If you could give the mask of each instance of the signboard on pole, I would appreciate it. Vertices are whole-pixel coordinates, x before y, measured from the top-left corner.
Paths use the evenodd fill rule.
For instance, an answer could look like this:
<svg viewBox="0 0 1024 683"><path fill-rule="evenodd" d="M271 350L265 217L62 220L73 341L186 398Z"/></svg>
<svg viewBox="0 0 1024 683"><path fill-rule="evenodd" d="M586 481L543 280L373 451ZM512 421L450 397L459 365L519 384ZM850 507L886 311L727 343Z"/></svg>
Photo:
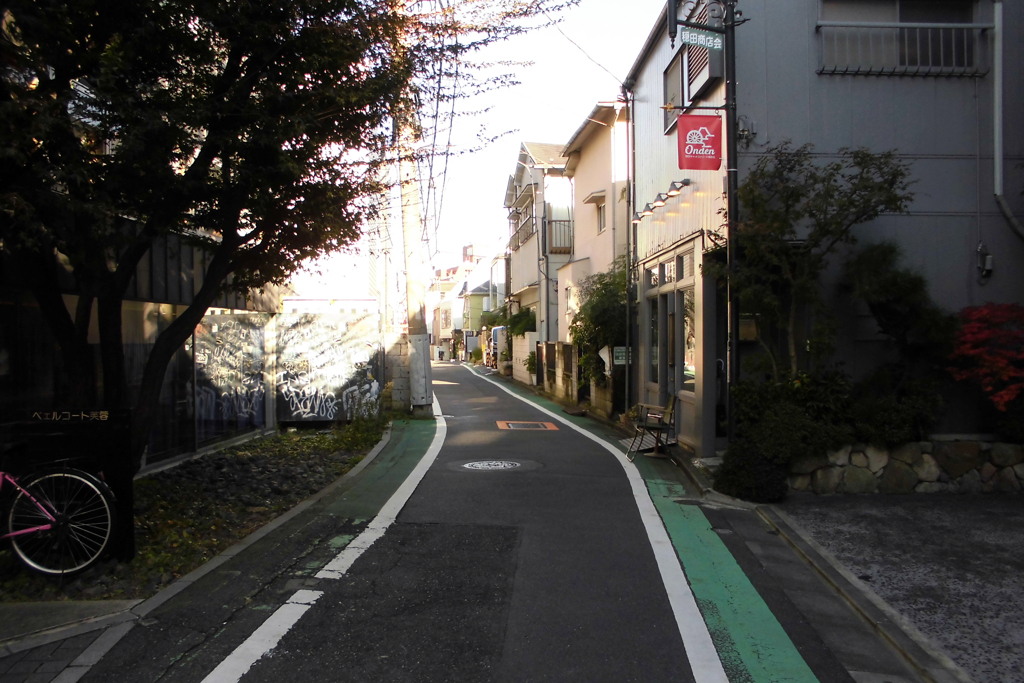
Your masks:
<svg viewBox="0 0 1024 683"><path fill-rule="evenodd" d="M702 47L711 50L723 50L724 42L722 37L712 32L694 29L689 29L679 33L680 43L697 47Z"/></svg>
<svg viewBox="0 0 1024 683"><path fill-rule="evenodd" d="M719 115L691 115L683 114L678 117L677 127L678 149L678 164L680 170L717 170L721 168L722 150L721 137L722 121Z"/></svg>

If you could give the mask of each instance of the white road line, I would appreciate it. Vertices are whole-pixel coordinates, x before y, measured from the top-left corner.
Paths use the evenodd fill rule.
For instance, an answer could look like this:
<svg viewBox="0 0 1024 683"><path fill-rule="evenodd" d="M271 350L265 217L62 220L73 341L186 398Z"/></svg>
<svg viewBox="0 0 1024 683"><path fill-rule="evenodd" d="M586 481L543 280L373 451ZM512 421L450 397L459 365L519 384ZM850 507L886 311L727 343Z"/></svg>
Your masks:
<svg viewBox="0 0 1024 683"><path fill-rule="evenodd" d="M239 681L255 662L272 650L283 637L322 594L322 592L304 590L298 592L283 605L226 659L219 664L203 681L203 683L233 683Z"/></svg>
<svg viewBox="0 0 1024 683"><path fill-rule="evenodd" d="M359 556L384 534L387 529L394 521L435 460L443 445L447 432L446 421L441 415L441 408L436 396L432 399L436 423L436 430L432 441L425 454L414 469L361 534L348 545L316 575L318 579L337 579L344 575Z"/></svg>
<svg viewBox="0 0 1024 683"><path fill-rule="evenodd" d="M316 577L323 579L337 579L344 575L359 556L384 534L388 527L393 523L440 452L447 430L445 418L441 417L441 409L435 394L433 401L433 407L436 423L435 435L427 451L413 470L363 532L344 548ZM321 595L323 591L299 590L248 638L211 672L201 683L237 683L249 670L255 662L270 652Z"/></svg>
<svg viewBox="0 0 1024 683"><path fill-rule="evenodd" d="M688 581L660 516L650 496L647 486L635 465L627 460L624 453L600 437L580 427L559 415L520 396L501 384L477 373L466 366L462 366L477 377L496 386L512 396L562 423L600 445L616 457L627 476L656 560L696 683L728 683L727 677L706 625L690 589Z"/></svg>

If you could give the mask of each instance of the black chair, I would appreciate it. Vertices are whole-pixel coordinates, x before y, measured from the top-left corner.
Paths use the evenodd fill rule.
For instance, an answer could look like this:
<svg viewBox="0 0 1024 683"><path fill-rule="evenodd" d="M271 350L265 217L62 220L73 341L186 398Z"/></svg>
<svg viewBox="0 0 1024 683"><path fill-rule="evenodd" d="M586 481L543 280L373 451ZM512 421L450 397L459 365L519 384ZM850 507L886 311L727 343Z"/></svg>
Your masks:
<svg viewBox="0 0 1024 683"><path fill-rule="evenodd" d="M639 419L635 425L635 433L627 452L627 458L631 463L642 447L644 435L650 434L654 439L654 453L658 454L658 449L662 443L662 435L671 435L673 417L676 400L675 395L671 395L665 406L661 406L649 404L637 404L640 411ZM637 450L633 451L635 445Z"/></svg>

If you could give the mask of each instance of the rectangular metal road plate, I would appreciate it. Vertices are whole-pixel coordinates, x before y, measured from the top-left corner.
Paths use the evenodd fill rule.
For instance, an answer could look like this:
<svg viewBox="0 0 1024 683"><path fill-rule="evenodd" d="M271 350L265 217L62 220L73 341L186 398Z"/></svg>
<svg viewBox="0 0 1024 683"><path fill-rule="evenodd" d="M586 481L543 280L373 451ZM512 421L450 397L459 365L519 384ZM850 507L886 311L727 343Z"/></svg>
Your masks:
<svg viewBox="0 0 1024 683"><path fill-rule="evenodd" d="M559 430L553 423L547 422L515 421L495 421L499 429L524 430L553 431Z"/></svg>

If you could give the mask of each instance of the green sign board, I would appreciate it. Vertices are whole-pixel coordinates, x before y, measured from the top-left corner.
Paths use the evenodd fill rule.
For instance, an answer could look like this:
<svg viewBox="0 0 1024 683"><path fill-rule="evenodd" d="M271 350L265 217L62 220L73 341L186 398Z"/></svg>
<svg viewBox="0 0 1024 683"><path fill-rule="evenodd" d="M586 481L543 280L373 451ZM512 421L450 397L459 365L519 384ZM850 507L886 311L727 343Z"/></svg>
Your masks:
<svg viewBox="0 0 1024 683"><path fill-rule="evenodd" d="M705 31L694 29L686 29L679 32L680 43L688 45L706 48L710 50L722 50L724 45L723 37L710 31Z"/></svg>

